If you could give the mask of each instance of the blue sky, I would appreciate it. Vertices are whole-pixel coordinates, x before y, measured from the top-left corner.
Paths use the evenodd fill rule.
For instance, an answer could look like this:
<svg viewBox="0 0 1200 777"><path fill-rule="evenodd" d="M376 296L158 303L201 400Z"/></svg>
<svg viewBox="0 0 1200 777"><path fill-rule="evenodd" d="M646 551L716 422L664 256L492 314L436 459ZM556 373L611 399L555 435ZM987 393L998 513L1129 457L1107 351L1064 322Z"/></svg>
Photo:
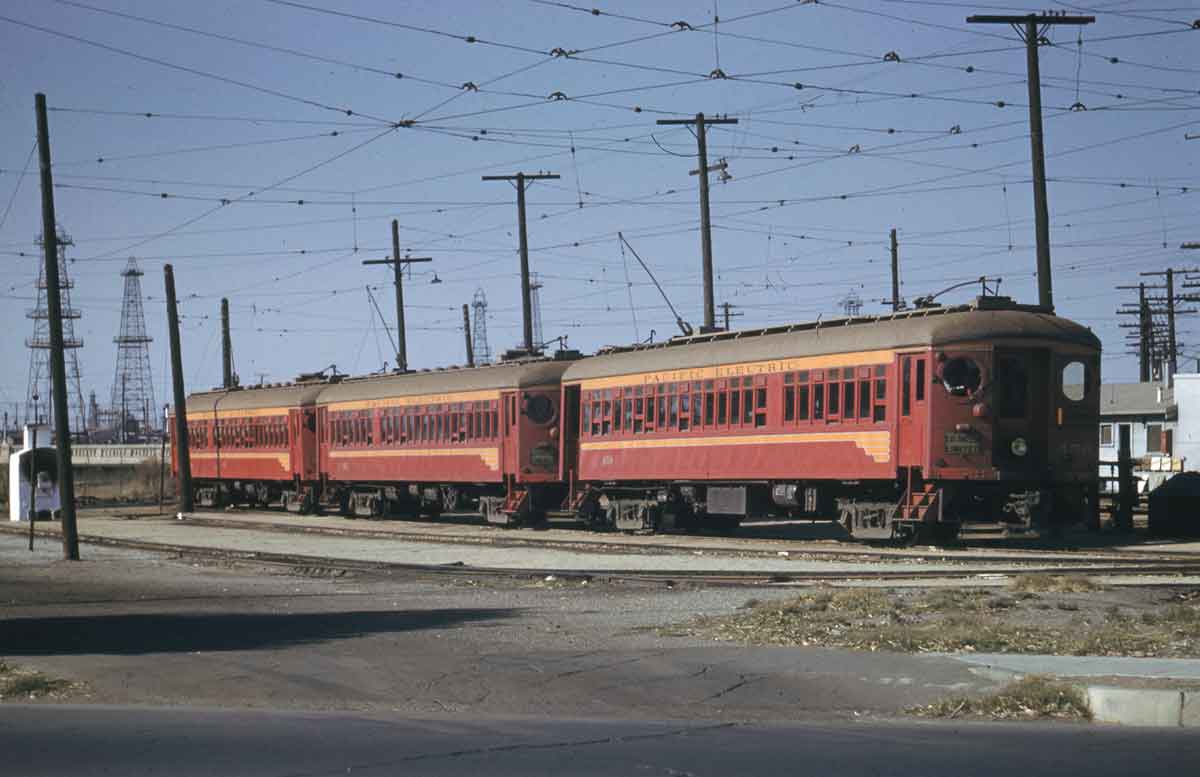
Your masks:
<svg viewBox="0 0 1200 777"><path fill-rule="evenodd" d="M390 219L400 220L402 248L435 258L407 279L410 366L435 367L464 361L460 307L482 286L491 305L487 329L496 352L521 338L515 196L510 184L481 182L480 176L547 170L562 176L528 190L531 265L541 278L544 331L582 350L675 333L672 315L616 235L620 230L656 273L684 318L698 324L702 309L694 139L685 127L656 126L655 119L726 113L740 123L709 130L710 161L726 160L732 179L712 185L717 302L733 302L744 327L835 315L852 292L878 313L889 295L888 230L898 228L904 296L910 299L980 275L1003 277L1002 293L1036 301L1024 47L1008 27L965 24L970 13L1037 10L1026 4L885 0L603 3L495 2L185 2L8 0L0 12L0 189L2 280L0 408L24 400L39 214L36 159L21 178L35 139L33 93L47 93L59 222L72 236L84 391L110 394L125 261L139 258L159 398L165 396L166 337L161 265L174 262L184 318L183 349L189 390L219 383L218 310L222 295L231 299L236 367L244 382L285 380L330 364L360 374L393 363L392 349L363 287L374 286L389 327L393 321L388 269L360 264L390 254ZM1054 27L1041 51L1055 296L1059 313L1092 326L1105 342L1105 379L1137 379L1115 309L1133 297L1112 287L1137 282L1137 273L1197 262L1179 244L1200 239L1200 143L1184 137L1200 131L1199 3L1178 0L1060 5L1098 17L1090 27ZM1192 367L1200 353L1196 323L1184 319L1180 337ZM943 299L963 302L974 293L965 288Z"/></svg>

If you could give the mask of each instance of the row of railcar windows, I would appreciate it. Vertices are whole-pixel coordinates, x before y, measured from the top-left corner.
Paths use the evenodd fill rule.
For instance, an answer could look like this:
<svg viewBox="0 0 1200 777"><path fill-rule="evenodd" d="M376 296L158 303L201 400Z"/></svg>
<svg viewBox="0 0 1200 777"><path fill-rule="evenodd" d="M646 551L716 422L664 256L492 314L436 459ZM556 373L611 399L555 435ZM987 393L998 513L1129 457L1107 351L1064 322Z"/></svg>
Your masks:
<svg viewBox="0 0 1200 777"><path fill-rule="evenodd" d="M210 442L218 448L239 448L244 449L267 448L286 448L288 444L287 422L284 417L266 418L241 418L219 419L214 423L206 421L188 423L189 448L198 449L205 449L210 446Z"/></svg>
<svg viewBox="0 0 1200 777"><path fill-rule="evenodd" d="M373 411L337 411L329 413L328 436L335 447L367 447L375 444L376 433L382 445L409 445L470 442L475 441L494 441L499 437L498 402L486 401L449 403L399 408L386 408Z"/></svg>
<svg viewBox="0 0 1200 777"><path fill-rule="evenodd" d="M634 434L712 429L759 428L768 426L769 412L779 391L768 386L767 375L724 379L631 386L583 392L581 428L586 435ZM786 425L820 422L878 423L886 421L886 366L850 367L788 372L782 378L782 422Z"/></svg>
<svg viewBox="0 0 1200 777"><path fill-rule="evenodd" d="M783 418L785 424L814 421L874 423L886 421L886 406L887 390L885 365L872 367L849 367L791 372L784 375L783 388L784 409Z"/></svg>

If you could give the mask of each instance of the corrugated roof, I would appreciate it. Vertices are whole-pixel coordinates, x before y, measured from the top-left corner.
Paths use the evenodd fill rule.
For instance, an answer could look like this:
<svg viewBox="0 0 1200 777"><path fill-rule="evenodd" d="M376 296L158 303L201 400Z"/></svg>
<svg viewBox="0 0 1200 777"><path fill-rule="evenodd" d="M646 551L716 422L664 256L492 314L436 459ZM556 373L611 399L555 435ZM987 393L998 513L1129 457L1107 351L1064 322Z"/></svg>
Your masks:
<svg viewBox="0 0 1200 777"><path fill-rule="evenodd" d="M1100 416L1127 415L1173 415L1177 412L1172 390L1159 383L1153 382L1139 383L1107 383L1101 385L1100 400Z"/></svg>
<svg viewBox="0 0 1200 777"><path fill-rule="evenodd" d="M665 343L618 349L576 362L562 378L565 382L662 370L689 369L721 364L731 364L847 352L944 345L973 340L1057 340L1100 350L1100 341L1089 329L1072 321L1029 308L981 309L973 305L910 311L903 314L864 318L840 319L765 329L676 338Z"/></svg>

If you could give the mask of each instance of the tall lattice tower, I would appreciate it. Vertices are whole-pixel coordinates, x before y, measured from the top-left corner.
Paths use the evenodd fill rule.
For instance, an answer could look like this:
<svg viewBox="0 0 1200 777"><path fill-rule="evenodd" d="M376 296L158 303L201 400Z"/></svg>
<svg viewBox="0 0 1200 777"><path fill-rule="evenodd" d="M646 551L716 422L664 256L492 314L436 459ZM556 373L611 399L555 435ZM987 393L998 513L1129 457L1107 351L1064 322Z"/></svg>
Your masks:
<svg viewBox="0 0 1200 777"><path fill-rule="evenodd" d="M27 311L26 316L34 322L33 336L25 341L30 351L30 362L25 416L29 419L46 423L53 429L55 425L52 397L52 381L50 361L50 339L46 281L44 263L39 262L36 307ZM68 407L71 427L77 437L86 436L86 407L83 398L77 352L83 345L83 340L75 336L74 325L81 315L71 304L71 291L73 284L69 277L66 259L66 249L73 244L72 238L59 228L58 233L58 266ZM43 237L39 236L37 243L43 245Z"/></svg>
<svg viewBox="0 0 1200 777"><path fill-rule="evenodd" d="M542 283L535 272L532 277L530 288L533 339L535 349L539 350L545 345L540 302L540 291L543 287Z"/></svg>
<svg viewBox="0 0 1200 777"><path fill-rule="evenodd" d="M146 332L141 289L141 278L144 274L139 268L135 259L130 258L121 274L124 279L124 290L119 335L113 338L117 346L117 358L111 398L112 417L116 420L117 440L122 442L144 440L154 435L157 427L154 392L149 349L152 339Z"/></svg>
<svg viewBox="0 0 1200 777"><path fill-rule="evenodd" d="M487 302L485 293L482 288L477 288L474 294L472 304L473 318L472 322L473 352L476 365L483 365L492 363L492 355L488 341L487 330Z"/></svg>

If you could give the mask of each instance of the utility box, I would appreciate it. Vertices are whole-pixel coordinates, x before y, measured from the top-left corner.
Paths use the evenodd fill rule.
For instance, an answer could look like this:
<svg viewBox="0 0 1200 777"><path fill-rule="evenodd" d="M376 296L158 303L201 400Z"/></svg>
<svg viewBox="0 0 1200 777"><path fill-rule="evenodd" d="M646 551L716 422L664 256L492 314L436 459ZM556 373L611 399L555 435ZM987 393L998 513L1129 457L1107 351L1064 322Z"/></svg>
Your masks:
<svg viewBox="0 0 1200 777"><path fill-rule="evenodd" d="M9 501L11 521L24 521L29 519L31 499L34 506L37 518L41 520L59 518L61 506L58 478L56 449L50 447L39 447L52 441L50 431L46 425L26 425L24 432L24 447L18 452L13 452L9 459Z"/></svg>

